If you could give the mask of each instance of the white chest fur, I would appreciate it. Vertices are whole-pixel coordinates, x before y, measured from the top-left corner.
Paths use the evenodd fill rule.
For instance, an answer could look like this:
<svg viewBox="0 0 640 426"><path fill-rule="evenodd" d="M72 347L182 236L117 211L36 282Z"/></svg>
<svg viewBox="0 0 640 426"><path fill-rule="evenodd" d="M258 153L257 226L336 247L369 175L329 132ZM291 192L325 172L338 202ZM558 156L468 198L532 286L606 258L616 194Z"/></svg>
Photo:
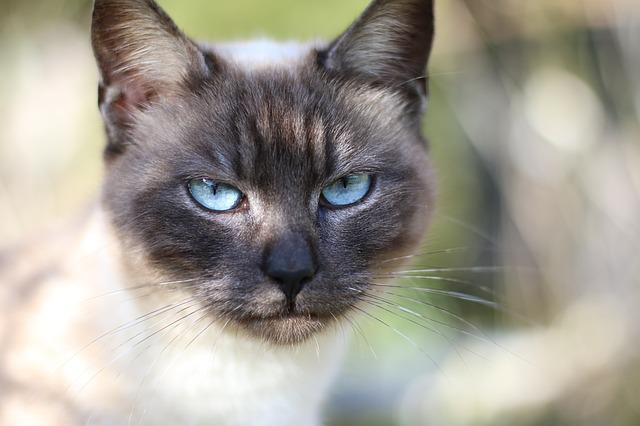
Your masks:
<svg viewBox="0 0 640 426"><path fill-rule="evenodd" d="M183 343L153 366L143 392L147 400L140 404L153 419L150 424L162 424L169 418L173 418L170 424L262 425L314 425L319 423L319 411L329 384L335 375L342 351L341 338L335 335L319 336L317 344L313 341L298 347L286 348L276 348L248 339L228 334L215 337L219 330L213 330L201 336L202 340L183 351Z"/></svg>

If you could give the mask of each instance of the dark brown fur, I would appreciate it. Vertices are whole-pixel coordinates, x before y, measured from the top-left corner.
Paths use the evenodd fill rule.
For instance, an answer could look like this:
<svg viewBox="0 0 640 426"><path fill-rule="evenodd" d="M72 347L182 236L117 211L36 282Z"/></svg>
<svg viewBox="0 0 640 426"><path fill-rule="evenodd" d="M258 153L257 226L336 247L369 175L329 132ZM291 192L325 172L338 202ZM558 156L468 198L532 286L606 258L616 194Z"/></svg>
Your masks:
<svg viewBox="0 0 640 426"><path fill-rule="evenodd" d="M423 73L432 38L432 7L429 1L376 1L353 27L326 48L311 49L299 63L248 70L236 65L214 49L199 48L183 36L152 1L99 1L94 14L94 46L103 76L102 109L109 132L108 171L104 187L104 204L126 251L140 253L127 267L133 277L154 274L173 280L197 279L189 286L211 310L213 315L229 319L257 336L283 343L299 341L356 305L383 259L410 251L420 239L433 207L433 183L419 120L425 91ZM318 274L299 294L292 314L273 283L260 269L266 248L286 232L300 232L308 238L319 263ZM226 213L211 213L197 205L186 190L189 178L206 177L238 187L248 198L242 208ZM319 203L321 188L344 175L365 172L374 175L374 189L361 203L346 209L331 209ZM168 68L149 72L147 62L165 58L155 66ZM128 13L111 14L116 7L126 5Z"/></svg>

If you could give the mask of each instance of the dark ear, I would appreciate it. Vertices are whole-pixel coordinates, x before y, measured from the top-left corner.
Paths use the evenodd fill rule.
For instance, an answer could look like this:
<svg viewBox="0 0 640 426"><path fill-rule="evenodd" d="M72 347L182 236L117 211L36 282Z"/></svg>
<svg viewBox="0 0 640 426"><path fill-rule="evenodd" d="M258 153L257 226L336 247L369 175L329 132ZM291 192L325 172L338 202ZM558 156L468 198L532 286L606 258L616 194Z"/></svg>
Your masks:
<svg viewBox="0 0 640 426"><path fill-rule="evenodd" d="M160 7L152 0L95 0L92 23L92 45L101 73L101 81L99 97L100 106L107 128L109 143L106 153L116 153L122 150L126 142L126 132L136 112L142 110L152 101L178 95L183 88L187 79L205 75L208 71L208 61L198 47L183 34Z"/></svg>
<svg viewBox="0 0 640 426"><path fill-rule="evenodd" d="M321 60L326 68L339 72L367 78L388 86L416 88L423 94L425 93L425 69L431 49L434 33L433 0L374 0L359 18L321 54Z"/></svg>

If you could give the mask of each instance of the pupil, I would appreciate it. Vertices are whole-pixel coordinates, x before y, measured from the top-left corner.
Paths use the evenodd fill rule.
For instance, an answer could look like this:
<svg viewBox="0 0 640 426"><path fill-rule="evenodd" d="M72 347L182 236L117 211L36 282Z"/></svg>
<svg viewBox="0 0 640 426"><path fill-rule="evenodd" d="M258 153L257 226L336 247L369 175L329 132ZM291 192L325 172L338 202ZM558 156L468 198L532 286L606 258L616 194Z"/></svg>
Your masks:
<svg viewBox="0 0 640 426"><path fill-rule="evenodd" d="M343 184L344 189L347 189L348 183L348 179L345 177L346 178L342 178L341 180L342 186Z"/></svg>

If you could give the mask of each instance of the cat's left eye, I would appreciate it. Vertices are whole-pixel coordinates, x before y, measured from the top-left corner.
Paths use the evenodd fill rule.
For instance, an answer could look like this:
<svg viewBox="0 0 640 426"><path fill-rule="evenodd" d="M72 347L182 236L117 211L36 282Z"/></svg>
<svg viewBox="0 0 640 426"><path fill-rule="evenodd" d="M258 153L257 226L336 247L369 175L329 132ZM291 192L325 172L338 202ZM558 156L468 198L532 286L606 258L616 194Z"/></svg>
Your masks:
<svg viewBox="0 0 640 426"><path fill-rule="evenodd" d="M188 186L190 192L193 198L202 206L209 210L219 212L223 212L232 210L239 206L243 199L243 195L241 191L234 187L223 183L219 183L211 179L205 178L197 178L189 181Z"/></svg>
<svg viewBox="0 0 640 426"><path fill-rule="evenodd" d="M365 174L352 174L339 179L327 186L322 191L322 196L325 202L334 207L344 207L355 204L361 200L369 193L372 183L372 179L371 175Z"/></svg>

